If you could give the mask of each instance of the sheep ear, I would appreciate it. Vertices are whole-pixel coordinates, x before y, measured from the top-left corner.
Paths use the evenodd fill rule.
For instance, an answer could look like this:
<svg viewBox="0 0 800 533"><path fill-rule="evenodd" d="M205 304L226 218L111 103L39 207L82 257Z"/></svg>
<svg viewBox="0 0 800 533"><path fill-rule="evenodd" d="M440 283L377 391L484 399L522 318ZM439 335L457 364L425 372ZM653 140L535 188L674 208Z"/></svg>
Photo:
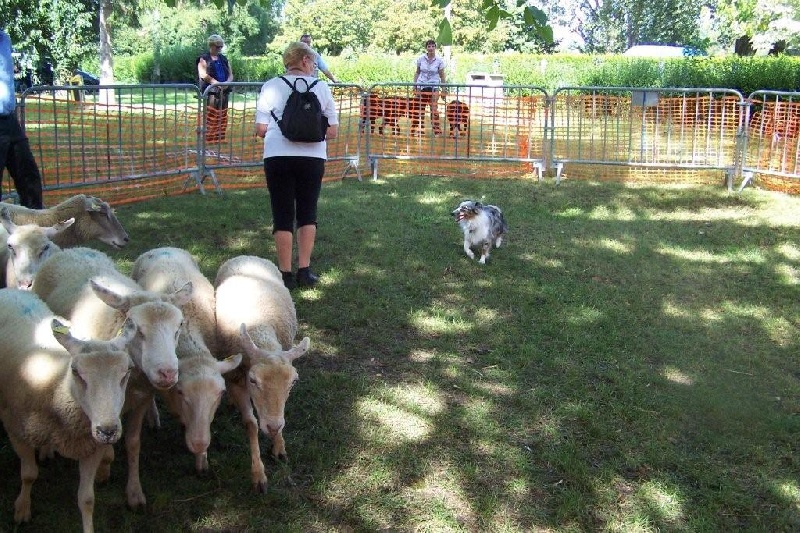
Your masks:
<svg viewBox="0 0 800 533"><path fill-rule="evenodd" d="M301 342L285 352L285 355L292 361L298 358L307 353L310 348L310 341L309 337L304 337Z"/></svg>
<svg viewBox="0 0 800 533"><path fill-rule="evenodd" d="M112 341L112 348L116 350L124 350L127 345L134 337L137 331L137 326L131 318L126 318L117 335Z"/></svg>
<svg viewBox="0 0 800 533"><path fill-rule="evenodd" d="M98 212L103 210L103 206L97 198L93 197L86 197L86 211L93 211Z"/></svg>
<svg viewBox="0 0 800 533"><path fill-rule="evenodd" d="M217 362L217 367L220 373L224 374L238 367L241 363L243 358L241 354L236 354L230 356L223 360Z"/></svg>
<svg viewBox="0 0 800 533"><path fill-rule="evenodd" d="M114 292L110 289L102 285L94 279L90 279L91 286L97 297L111 307L120 311L125 312L129 310L131 304L130 299Z"/></svg>
<svg viewBox="0 0 800 533"><path fill-rule="evenodd" d="M11 220L9 210L4 206L0 211L0 221L8 233L11 234L16 230L16 224Z"/></svg>
<svg viewBox="0 0 800 533"><path fill-rule="evenodd" d="M259 353L258 347L254 343L247 330L246 324L242 323L240 327L240 336L242 347L247 355L251 357L256 357Z"/></svg>
<svg viewBox="0 0 800 533"><path fill-rule="evenodd" d="M48 228L44 230L45 235L49 238L51 238L67 229L75 223L75 217L59 222Z"/></svg>
<svg viewBox="0 0 800 533"><path fill-rule="evenodd" d="M78 350L80 346L80 342L71 335L68 327L59 320L54 318L51 323L51 329L55 338L66 350L72 354L74 351Z"/></svg>
<svg viewBox="0 0 800 533"><path fill-rule="evenodd" d="M193 286L191 281L186 283L186 284L171 295L171 302L178 307L182 307L190 301L193 291Z"/></svg>

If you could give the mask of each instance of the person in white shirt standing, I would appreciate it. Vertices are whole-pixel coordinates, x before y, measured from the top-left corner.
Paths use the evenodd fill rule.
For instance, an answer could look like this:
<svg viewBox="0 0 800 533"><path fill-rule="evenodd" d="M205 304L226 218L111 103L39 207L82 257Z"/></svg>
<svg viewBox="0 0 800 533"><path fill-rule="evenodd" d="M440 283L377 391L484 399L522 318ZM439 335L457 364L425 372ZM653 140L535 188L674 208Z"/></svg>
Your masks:
<svg viewBox="0 0 800 533"><path fill-rule="evenodd" d="M424 132L424 117L427 105L431 110L431 120L435 136L442 135L438 111L438 101L440 94L440 85L446 83L445 64L444 60L436 54L436 42L432 39L425 42L426 52L416 60L416 69L414 77L415 90L417 98L417 113L413 113L411 129L412 135L418 135Z"/></svg>
<svg viewBox="0 0 800 533"><path fill-rule="evenodd" d="M255 122L257 136L264 139L264 168L272 212L273 224L273 236L276 244L277 260L286 287L292 289L299 285L309 287L315 285L320 278L309 268L317 230L317 207L327 156L327 142L293 142L283 135L277 121L282 119L287 102L292 90L287 81L293 85L301 78L319 100L323 115L328 119L327 139L335 138L338 133L338 118L334 100L329 86L324 81L313 78L315 53L306 43L294 42L289 45L282 56L286 72L283 77L275 77L264 83L257 100ZM295 227L296 231L298 268L296 274L292 272L293 246Z"/></svg>
<svg viewBox="0 0 800 533"><path fill-rule="evenodd" d="M328 77L332 83L337 83L337 81L320 54L318 52L314 51L316 55L313 76L318 78L320 71ZM306 44L313 49L312 44L312 38L310 34L303 34L300 39L300 41Z"/></svg>

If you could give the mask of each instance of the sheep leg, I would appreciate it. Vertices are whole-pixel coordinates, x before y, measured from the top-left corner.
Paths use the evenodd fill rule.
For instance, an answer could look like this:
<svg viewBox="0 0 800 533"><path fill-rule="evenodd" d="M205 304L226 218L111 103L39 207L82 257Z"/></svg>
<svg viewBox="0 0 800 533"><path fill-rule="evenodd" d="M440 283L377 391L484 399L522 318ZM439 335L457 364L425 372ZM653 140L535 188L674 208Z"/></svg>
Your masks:
<svg viewBox="0 0 800 533"><path fill-rule="evenodd" d="M207 451L201 453L195 454L195 469L198 474L203 474L209 472L209 465L207 457Z"/></svg>
<svg viewBox="0 0 800 533"><path fill-rule="evenodd" d="M160 414L154 397L149 408L147 412L147 418L148 426L152 429L160 429L161 427Z"/></svg>
<svg viewBox="0 0 800 533"><path fill-rule="evenodd" d="M101 462L98 468L95 480L100 483L107 481L110 477L111 462L113 462L115 455L114 450L112 446L108 446L104 454Z"/></svg>
<svg viewBox="0 0 800 533"><path fill-rule="evenodd" d="M93 514L95 499L94 485L96 474L101 463L108 454L107 448L111 448L111 445L105 445L98 448L94 453L89 456L79 460L79 464L80 478L78 492L78 504L82 517L83 533L93 533L94 529L93 524Z"/></svg>
<svg viewBox="0 0 800 533"><path fill-rule="evenodd" d="M273 436L271 436L273 445L272 448L272 454L277 460L288 461L288 456L286 452L284 439L282 435L282 429Z"/></svg>
<svg viewBox="0 0 800 533"><path fill-rule="evenodd" d="M128 477L126 489L127 500L128 506L134 509L140 506L146 505L146 499L141 486L139 471L140 466L139 462L141 446L141 434L144 418L151 405L153 399L153 395L149 395L138 404L129 415L127 422L128 426L125 440L128 462Z"/></svg>
<svg viewBox="0 0 800 533"><path fill-rule="evenodd" d="M36 463L36 453L34 448L13 436L9 433L8 437L14 449L21 461L21 470L20 472L22 484L20 492L15 502L15 510L14 519L16 523L27 522L31 520L31 492L33 484L38 476L38 467Z"/></svg>
<svg viewBox="0 0 800 533"><path fill-rule="evenodd" d="M230 384L228 390L231 396L231 400L239 411L246 429L251 455L251 478L253 489L260 493L265 493L267 489L267 477L265 473L265 468L261 456L259 441L259 433L258 422L254 414L249 394L246 388Z"/></svg>

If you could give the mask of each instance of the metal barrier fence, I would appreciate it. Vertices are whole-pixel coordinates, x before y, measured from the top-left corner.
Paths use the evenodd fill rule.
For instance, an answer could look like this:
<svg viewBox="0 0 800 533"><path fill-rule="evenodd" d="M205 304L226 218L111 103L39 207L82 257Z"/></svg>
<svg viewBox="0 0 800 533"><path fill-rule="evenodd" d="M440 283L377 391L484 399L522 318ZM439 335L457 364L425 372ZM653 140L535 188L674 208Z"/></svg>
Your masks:
<svg viewBox="0 0 800 533"><path fill-rule="evenodd" d="M722 172L730 189L740 166L741 136L745 101L739 92L727 89L638 89L627 87L564 87L554 92L551 129L552 139L550 162L556 170L556 182L560 180L565 164L589 165L595 173L598 165L608 165L628 169L635 167L640 169L653 168L667 169L672 172L684 169L693 171L714 170Z"/></svg>
<svg viewBox="0 0 800 533"><path fill-rule="evenodd" d="M263 83L234 82L216 85L228 94L228 108L223 114L208 105L210 86L203 95L205 112L201 116L201 128L198 132L198 150L202 155L197 174L193 176L199 188L207 177L215 183L222 183L230 188L241 186L249 186L254 182L263 183L263 172L257 172L253 176L253 168L263 168L263 140L255 136L254 119L258 97ZM339 135L327 141L328 163L326 173L331 174L336 172L341 179L352 171L360 180L360 139L358 133L358 111L362 90L360 86L347 84L333 84L331 87L339 118ZM223 174L228 178L220 181L216 174Z"/></svg>
<svg viewBox="0 0 800 533"><path fill-rule="evenodd" d="M794 92L762 91L752 92L747 100L749 105L746 113L745 146L743 153L743 178L740 190L758 174L761 181L770 183L772 187L800 194L800 115L800 93Z"/></svg>
<svg viewBox="0 0 800 533"><path fill-rule="evenodd" d="M382 160L409 160L424 161L429 172L443 165L486 162L493 163L523 163L536 171L541 180L545 167L544 160L545 134L548 112L546 90L530 86L488 86L445 84L435 94L406 83L382 83L371 86L363 95L360 112L360 130L365 139L366 152L374 179L378 174L378 162Z"/></svg>
<svg viewBox="0 0 800 533"><path fill-rule="evenodd" d="M264 184L263 169L263 140L255 136L254 114L261 83L219 84L226 94L227 108L222 111L209 104L210 87L204 95L192 84L115 85L101 86L42 86L29 89L22 94L18 113L41 171L48 204L77 191L97 195L117 203L179 193L194 185L203 193L206 180L210 180L217 192L227 188L249 187ZM328 143L329 163L326 167L326 179L338 179L353 171L360 180L360 139L358 133L358 112L363 90L357 85L336 84L331 87L340 117L339 135ZM3 199L17 196L7 176L3 188Z"/></svg>
<svg viewBox="0 0 800 533"><path fill-rule="evenodd" d="M140 187L145 180L152 195L168 192L177 174L196 172L200 163L197 151L197 118L200 108L197 86L189 84L131 86L117 85L98 87L77 86L33 87L23 93L20 104L20 117L42 174L45 190L68 190L80 187L82 192L89 190L118 191L113 195L123 199L129 189ZM6 194L14 188L3 187Z"/></svg>
<svg viewBox="0 0 800 533"><path fill-rule="evenodd" d="M626 87L563 87L550 96L544 89L531 86L444 85L438 99L410 84L376 84L365 90L358 85L332 84L340 122L338 138L329 141L326 179L341 179L352 172L360 181L362 152L375 179L379 168L442 175L536 175L540 181L545 171L553 169L557 184L566 171L571 177L600 179L633 173L638 176L657 170L668 180L697 182L706 175L713 184L723 175L730 190L738 177L743 176L740 189L755 179L778 184L772 187L800 193L800 93L756 91L745 100L737 91L726 89L641 89ZM48 204L76 191L99 195L113 202L123 202L183 192L194 184L201 192L209 179L216 190L263 185L262 161L263 141L255 136L253 119L261 82L221 84L229 93L225 112L210 107L208 97L192 84L34 87L23 93L18 111L43 175ZM7 177L3 197L16 196Z"/></svg>

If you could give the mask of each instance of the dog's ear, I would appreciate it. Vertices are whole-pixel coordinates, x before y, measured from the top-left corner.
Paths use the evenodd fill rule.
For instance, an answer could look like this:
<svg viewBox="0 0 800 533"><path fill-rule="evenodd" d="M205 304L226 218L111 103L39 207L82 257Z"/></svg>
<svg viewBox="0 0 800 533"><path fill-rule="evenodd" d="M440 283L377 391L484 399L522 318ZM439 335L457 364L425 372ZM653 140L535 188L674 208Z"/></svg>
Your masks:
<svg viewBox="0 0 800 533"><path fill-rule="evenodd" d="M475 201L474 203L474 207L477 209L483 208L484 207L482 203L478 201Z"/></svg>

